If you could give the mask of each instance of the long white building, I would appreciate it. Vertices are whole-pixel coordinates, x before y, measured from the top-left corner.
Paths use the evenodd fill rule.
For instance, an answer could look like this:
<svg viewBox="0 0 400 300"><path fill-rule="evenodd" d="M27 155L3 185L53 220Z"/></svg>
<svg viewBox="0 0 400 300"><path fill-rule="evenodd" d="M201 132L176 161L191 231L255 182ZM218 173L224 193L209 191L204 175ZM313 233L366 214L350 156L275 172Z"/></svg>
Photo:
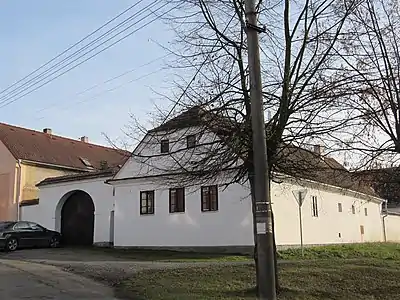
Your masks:
<svg viewBox="0 0 400 300"><path fill-rule="evenodd" d="M232 171L221 172L216 179L189 184L179 181L180 175L167 170L175 170L173 165L177 160L183 165L191 164L196 157L194 153L206 145L217 138L214 132L199 131L198 126L192 122L186 126L179 123L179 117L172 122L174 128L163 126L149 132L135 150L131 158L116 172L94 172L90 174L49 178L40 183L40 196L38 205L22 207L22 218L40 223L48 228L57 230L70 239L81 232L89 232L88 237L78 240L83 244L112 244L117 247L140 247L199 248L220 247L234 250L251 247L253 243L253 225L249 183L224 185L231 180ZM307 156L307 160L317 161L320 169L302 178L281 174L275 174L275 181L270 183L275 221L276 243L281 246L295 246L300 244L300 236L303 235L304 244L311 245L342 243L377 242L389 237L398 237L396 226L384 228L382 209L383 199L378 198L372 189L352 181L350 174L333 159L311 151L300 149ZM90 217L85 224L73 222L71 217L66 218L66 214L73 214L75 210L86 210ZM304 200L299 211L299 191L303 194ZM392 215L388 224L398 224ZM300 218L302 222L302 232L300 232ZM336 171L329 170L333 166Z"/></svg>

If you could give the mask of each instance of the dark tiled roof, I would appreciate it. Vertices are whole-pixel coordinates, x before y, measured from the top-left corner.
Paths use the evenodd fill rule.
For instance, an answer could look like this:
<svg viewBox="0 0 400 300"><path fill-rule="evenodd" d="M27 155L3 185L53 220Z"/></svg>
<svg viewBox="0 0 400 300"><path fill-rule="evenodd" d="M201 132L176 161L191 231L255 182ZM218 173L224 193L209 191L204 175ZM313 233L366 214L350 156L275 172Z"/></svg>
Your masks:
<svg viewBox="0 0 400 300"><path fill-rule="evenodd" d="M57 183L65 182L69 182L79 180L93 179L107 177L111 177L117 173L118 168L114 168L116 169L108 170L82 173L65 175L63 176L53 177L47 178L38 183L36 186L42 186Z"/></svg>
<svg viewBox="0 0 400 300"><path fill-rule="evenodd" d="M84 170L89 170L82 160L86 160L92 165L94 169L101 169L102 165L102 161L107 161L108 166L113 167L113 166L122 165L130 154L128 152L93 144L87 143L80 141L32 130L1 123L0 124L0 139L16 159L26 160L36 162L56 165L66 167Z"/></svg>
<svg viewBox="0 0 400 300"><path fill-rule="evenodd" d="M372 185L379 196L380 197L388 201L388 207L395 207L400 206L400 168L385 168L368 170L360 171L353 174L368 184Z"/></svg>
<svg viewBox="0 0 400 300"><path fill-rule="evenodd" d="M186 128L194 126L204 125L204 117L206 113L200 106L195 106L185 111L184 111L175 117L165 122L159 126L149 131L149 132L164 131L179 129Z"/></svg>
<svg viewBox="0 0 400 300"><path fill-rule="evenodd" d="M285 146L279 156L276 171L298 178L306 179L333 186L358 192L375 197L379 197L379 195L375 192L370 183L366 182L349 171L342 165L333 158L321 155L309 150L292 146Z"/></svg>

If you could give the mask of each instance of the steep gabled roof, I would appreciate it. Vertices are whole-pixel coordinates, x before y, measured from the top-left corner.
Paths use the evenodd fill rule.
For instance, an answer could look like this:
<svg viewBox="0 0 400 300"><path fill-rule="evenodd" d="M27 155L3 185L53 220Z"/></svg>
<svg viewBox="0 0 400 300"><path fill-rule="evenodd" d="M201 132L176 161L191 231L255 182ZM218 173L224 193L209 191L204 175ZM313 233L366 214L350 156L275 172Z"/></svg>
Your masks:
<svg viewBox="0 0 400 300"><path fill-rule="evenodd" d="M111 148L71 139L55 135L1 123L0 124L0 139L16 159L42 163L83 170L102 169L102 161L106 161L108 166L112 167L123 164L130 154L129 152L118 150Z"/></svg>
<svg viewBox="0 0 400 300"><path fill-rule="evenodd" d="M204 119L205 111L199 106L195 106L185 111L184 111L175 117L168 120L159 126L152 129L148 132L166 131L186 128L191 127L204 125Z"/></svg>

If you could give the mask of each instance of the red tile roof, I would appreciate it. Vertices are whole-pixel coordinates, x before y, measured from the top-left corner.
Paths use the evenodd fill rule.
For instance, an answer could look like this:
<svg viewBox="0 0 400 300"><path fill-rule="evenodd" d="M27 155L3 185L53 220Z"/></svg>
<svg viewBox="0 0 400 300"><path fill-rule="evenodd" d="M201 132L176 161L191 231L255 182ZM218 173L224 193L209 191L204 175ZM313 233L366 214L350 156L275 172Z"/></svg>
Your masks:
<svg viewBox="0 0 400 300"><path fill-rule="evenodd" d="M102 161L106 161L109 167L113 167L118 165L122 165L130 154L129 152L84 142L46 133L1 123L0 124L0 139L16 159L19 159L83 170L98 170L102 168ZM82 160L86 160L94 167L90 169Z"/></svg>

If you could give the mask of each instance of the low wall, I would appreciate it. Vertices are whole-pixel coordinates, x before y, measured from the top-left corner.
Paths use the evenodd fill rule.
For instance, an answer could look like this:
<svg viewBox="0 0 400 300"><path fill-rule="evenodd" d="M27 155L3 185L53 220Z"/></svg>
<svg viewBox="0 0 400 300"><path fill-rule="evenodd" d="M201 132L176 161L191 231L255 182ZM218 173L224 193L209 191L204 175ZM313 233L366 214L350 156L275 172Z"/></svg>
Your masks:
<svg viewBox="0 0 400 300"><path fill-rule="evenodd" d="M35 222L41 224L41 217L42 217L40 213L39 204L34 204L36 205L25 205L20 207L20 220Z"/></svg>
<svg viewBox="0 0 400 300"><path fill-rule="evenodd" d="M391 242L400 242L400 214L390 214L385 217L384 218L386 241Z"/></svg>

